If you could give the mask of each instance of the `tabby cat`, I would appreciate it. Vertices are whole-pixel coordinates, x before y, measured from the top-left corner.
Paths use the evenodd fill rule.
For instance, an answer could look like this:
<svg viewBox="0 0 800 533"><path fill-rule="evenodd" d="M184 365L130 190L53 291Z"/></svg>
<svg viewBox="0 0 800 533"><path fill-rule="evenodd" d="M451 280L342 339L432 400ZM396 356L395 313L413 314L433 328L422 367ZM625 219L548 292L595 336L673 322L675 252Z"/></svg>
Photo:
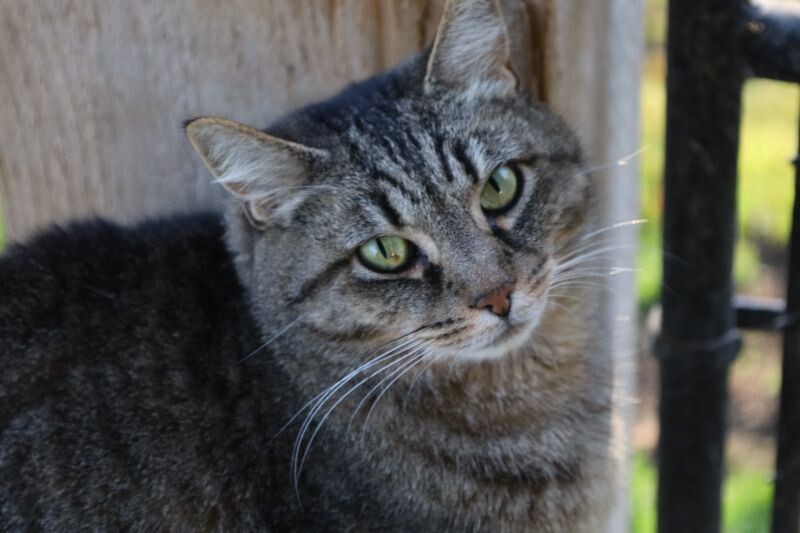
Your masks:
<svg viewBox="0 0 800 533"><path fill-rule="evenodd" d="M574 532L603 530L616 490L612 439L611 358L598 349L597 297L574 281L581 271L580 252L593 241L582 229L592 192L576 138L557 117L520 88L510 65L508 41L498 5L494 0L450 0L433 45L391 71L352 86L333 99L297 111L262 131L219 118L200 118L187 123L187 136L219 183L231 193L227 215L201 214L125 227L97 220L49 230L4 252L0 268L0 531L507 531Z"/></svg>

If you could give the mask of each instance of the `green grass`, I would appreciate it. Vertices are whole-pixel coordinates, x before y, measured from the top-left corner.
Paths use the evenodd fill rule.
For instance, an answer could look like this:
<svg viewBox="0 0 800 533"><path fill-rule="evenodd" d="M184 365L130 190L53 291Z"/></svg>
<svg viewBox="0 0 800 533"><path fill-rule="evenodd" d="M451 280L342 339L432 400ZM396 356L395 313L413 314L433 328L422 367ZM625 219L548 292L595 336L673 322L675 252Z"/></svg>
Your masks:
<svg viewBox="0 0 800 533"><path fill-rule="evenodd" d="M660 237L661 233L660 221L663 201L662 182L664 155L664 121L666 101L663 58L661 54L651 52L645 65L642 83L642 147L641 166L642 178L640 184L642 216L649 221L642 226L640 251L638 260L639 272L637 279L640 303L644 308L657 301L660 289L661 271Z"/></svg>
<svg viewBox="0 0 800 533"><path fill-rule="evenodd" d="M750 469L745 465L732 465L724 488L723 521L725 533L758 533L768 531L769 527L773 486L767 476L763 473Z"/></svg>
<svg viewBox="0 0 800 533"><path fill-rule="evenodd" d="M724 489L723 533L757 533L766 532L769 527L772 486L765 475L744 465L733 465L728 473ZM632 468L632 513L631 532L636 533L652 533L656 531L656 468L642 452L635 456Z"/></svg>
<svg viewBox="0 0 800 533"><path fill-rule="evenodd" d="M797 151L797 121L800 96L797 86L775 82L758 80L749 82L745 90L744 107L744 118L741 139L740 162L741 188L738 198L738 205L741 216L740 231L745 239L764 238L776 244L787 242L790 229L791 207L794 196L793 170L790 163Z"/></svg>
<svg viewBox="0 0 800 533"><path fill-rule="evenodd" d="M631 472L631 533L652 533L656 531L656 484L657 476L655 467L644 453L640 452L635 455Z"/></svg>
<svg viewBox="0 0 800 533"><path fill-rule="evenodd" d="M784 246L788 239L794 190L791 160L797 150L797 133L796 126L800 93L795 85L760 80L749 82L745 88L739 164L739 190L738 194L739 234L735 262L735 277L739 286L744 287L757 276L760 263L759 250L763 245ZM638 284L640 306L646 307L657 301L660 288L661 266L660 248L664 154L664 119L666 104L663 55L656 49L648 54L642 84L642 124L643 140L641 194L642 216L649 221L642 229Z"/></svg>

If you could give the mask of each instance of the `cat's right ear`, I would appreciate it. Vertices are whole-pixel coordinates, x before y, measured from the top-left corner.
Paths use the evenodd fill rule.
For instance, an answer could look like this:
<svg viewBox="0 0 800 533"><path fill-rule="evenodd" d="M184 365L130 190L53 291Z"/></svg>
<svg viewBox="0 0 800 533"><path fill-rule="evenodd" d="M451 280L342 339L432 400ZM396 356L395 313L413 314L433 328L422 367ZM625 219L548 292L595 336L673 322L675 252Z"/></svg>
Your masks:
<svg viewBox="0 0 800 533"><path fill-rule="evenodd" d="M287 221L294 207L302 201L304 186L308 184L312 165L317 161L325 159L328 154L325 150L309 147L269 135L263 132L226 119L215 117L202 117L187 122L185 128L187 136L209 170L227 190L242 201L247 218L257 229L262 229L272 222Z"/></svg>
<svg viewBox="0 0 800 533"><path fill-rule="evenodd" d="M498 0L447 0L428 61L424 84L425 92L434 92L441 89L459 91L463 94L502 97L512 95L518 90L519 82L511 64L509 38Z"/></svg>

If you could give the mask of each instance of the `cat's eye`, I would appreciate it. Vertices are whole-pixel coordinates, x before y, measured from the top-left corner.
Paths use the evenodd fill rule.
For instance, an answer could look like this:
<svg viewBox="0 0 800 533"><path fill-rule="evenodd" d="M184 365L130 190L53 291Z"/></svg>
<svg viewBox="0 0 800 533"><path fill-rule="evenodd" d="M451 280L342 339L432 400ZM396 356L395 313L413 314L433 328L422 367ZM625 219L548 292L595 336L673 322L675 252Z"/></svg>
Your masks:
<svg viewBox="0 0 800 533"><path fill-rule="evenodd" d="M486 212L492 214L497 214L502 212L511 208L516 200L520 189L520 181L517 173L510 165L502 165L494 170L484 185L480 195L480 204L482 209Z"/></svg>
<svg viewBox="0 0 800 533"><path fill-rule="evenodd" d="M360 260L366 267L381 273L396 273L404 270L410 266L415 256L415 246L402 237L390 235L374 237L359 247L357 253Z"/></svg>

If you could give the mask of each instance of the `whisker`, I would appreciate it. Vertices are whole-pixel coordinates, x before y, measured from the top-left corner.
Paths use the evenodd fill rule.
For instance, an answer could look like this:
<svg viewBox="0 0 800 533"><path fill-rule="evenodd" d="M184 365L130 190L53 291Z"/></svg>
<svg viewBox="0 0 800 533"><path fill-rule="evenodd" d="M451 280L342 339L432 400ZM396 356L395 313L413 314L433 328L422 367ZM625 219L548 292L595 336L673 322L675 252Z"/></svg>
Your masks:
<svg viewBox="0 0 800 533"><path fill-rule="evenodd" d="M298 323L304 317L301 315L296 318L256 349L245 357L241 358L238 362L241 363L249 359L268 346L289 330Z"/></svg>
<svg viewBox="0 0 800 533"><path fill-rule="evenodd" d="M592 281L593 278L576 277L576 278L561 279L554 283L551 283L550 288L557 288L565 286L577 285L589 285L593 286L597 288L610 288L610 285L605 283L599 283L595 281Z"/></svg>
<svg viewBox="0 0 800 533"><path fill-rule="evenodd" d="M287 428L289 427L296 418L316 401L328 392L330 391L331 387L340 382L338 381L332 385L327 387L311 399L305 404L293 415L289 419L270 440L268 444L272 442L276 438ZM373 350L374 352L392 344L402 340L423 328L418 328L414 330L399 336L382 344ZM359 369L363 367L363 365L358 367Z"/></svg>
<svg viewBox="0 0 800 533"><path fill-rule="evenodd" d="M580 246L573 249L560 252L552 255L558 260L563 261L579 255L603 248L615 246L619 247L622 249L628 248L639 249L640 247L636 245L621 242L618 238L609 238L611 237L585 243Z"/></svg>
<svg viewBox="0 0 800 533"><path fill-rule="evenodd" d="M581 255L571 258L564 262L557 264L554 270L558 272L582 263L592 258L606 254L609 252L624 249L630 249L631 246L620 245L616 246L611 246L591 251Z"/></svg>
<svg viewBox="0 0 800 533"><path fill-rule="evenodd" d="M303 422L296 438L291 460L295 490L298 501L300 501L299 490L299 469L296 468L303 440L313 420L330 398L349 381L362 372L394 356L399 357L395 354L399 351L413 349L411 345L420 340L413 337L409 339L405 338L425 329L430 325L423 325L386 343L382 347L392 344L399 341L404 341L364 363L340 379L313 398L296 413L291 418L278 432L282 431L303 412L311 406L311 410ZM358 383L353 390L362 384Z"/></svg>
<svg viewBox="0 0 800 533"><path fill-rule="evenodd" d="M553 255L559 259L562 260L578 255L582 253L609 246L619 246L631 248L638 248L638 246L632 244L621 242L618 237L607 237L605 238L584 243L580 246L569 250L563 250L563 251Z"/></svg>
<svg viewBox="0 0 800 533"><path fill-rule="evenodd" d="M421 368L419 372L415 376L409 386L407 390L407 394L410 394L419 381L421 376L436 362L436 358L430 358L429 362Z"/></svg>
<svg viewBox="0 0 800 533"><path fill-rule="evenodd" d="M398 369L396 369L382 379L369 390L355 408L351 416L350 420L351 424L358 412L371 395L384 383L395 375L405 367L405 365L401 365ZM426 350L434 341L430 341L415 348L413 352L410 354L412 357L411 361L414 361L413 356ZM384 393L385 389L383 389Z"/></svg>
<svg viewBox="0 0 800 533"><path fill-rule="evenodd" d="M339 404L368 380L398 364L402 364L419 355L421 346L429 344L425 339L413 337L406 340L364 363L315 396L296 412L278 432L273 439L284 430L305 411L309 410L297 436L291 458L294 488L299 503L299 479L303 466L316 436L326 420ZM310 436L301 457L301 450L312 423L328 402L349 382L359 374L366 371L378 365L382 366L354 385L336 400L328 409L317 424ZM427 328L451 324L452 320L432 324L424 325L387 343L383 346L390 345Z"/></svg>
<svg viewBox="0 0 800 533"><path fill-rule="evenodd" d="M611 291L612 289L606 285L596 283L592 283L587 281L578 281L573 280L558 284L554 284L550 286L550 290L576 288L582 287L593 288L601 290L606 290Z"/></svg>
<svg viewBox="0 0 800 533"><path fill-rule="evenodd" d="M568 313L572 312L572 309L569 308L565 305L559 302L558 302L553 298L549 298L546 303L545 306L546 307L550 305L556 306L558 308ZM578 299L576 298L572 298L576 300Z"/></svg>
<svg viewBox="0 0 800 533"><path fill-rule="evenodd" d="M302 424L295 442L295 446L292 456L292 462L295 463L299 454L299 449L302 444L304 436L317 413L322 409L327 400L331 397L343 386L349 381L360 373L390 358L397 352L407 349L409 345L413 345L419 340L412 338L389 350L369 360L347 374L325 390L320 396Z"/></svg>
<svg viewBox="0 0 800 533"><path fill-rule="evenodd" d="M677 263L681 265L690 269L694 269L694 265L685 259L667 250L662 247L654 247L659 250L664 258Z"/></svg>
<svg viewBox="0 0 800 533"><path fill-rule="evenodd" d="M381 399L393 384L397 382L400 378L413 368L416 364L424 359L428 355L427 346L425 346L418 350L418 355L408 363L400 369L400 371L397 376L388 383L381 391L370 407L362 427L362 440L368 425L371 415Z"/></svg>
<svg viewBox="0 0 800 533"><path fill-rule="evenodd" d="M613 162L594 166L583 169L582 172L589 174L599 171L615 167L623 167L628 165L633 160L643 153L648 147L648 145L644 145L633 152L632 152L620 158Z"/></svg>
<svg viewBox="0 0 800 533"><path fill-rule="evenodd" d="M368 377L363 379L344 394L337 399L334 403L327 411L317 424L308 441L299 463L295 460L292 461L297 465L294 474L295 487L297 488L299 484L299 477L305 462L315 439L327 419L337 406L353 392L357 389L364 383L376 375L401 362L412 355L405 352L402 356L384 365ZM416 344L412 350L416 349ZM299 450L297 455L299 458Z"/></svg>
<svg viewBox="0 0 800 533"><path fill-rule="evenodd" d="M607 280L614 274L607 272L584 272L568 270L553 278L551 284L559 283L564 281L586 279Z"/></svg>
<svg viewBox="0 0 800 533"><path fill-rule="evenodd" d="M634 225L647 223L647 219L635 219L619 222L599 228L588 233L582 234L568 241L555 249L553 255L557 257L564 252L568 252L559 257L560 261L579 254L590 249L612 243L618 242L623 237L617 235L607 236L600 240L593 240L586 242L588 240L611 231ZM634 246L632 245L622 245L625 246Z"/></svg>
<svg viewBox="0 0 800 533"><path fill-rule="evenodd" d="M626 267L612 266L607 274L610 276L615 276L620 274L629 273L641 273L643 269Z"/></svg>
<svg viewBox="0 0 800 533"><path fill-rule="evenodd" d="M397 351L405 349L408 345L413 344L416 340L412 338L364 363L329 387L319 396L314 405L301 426L297 436L292 454L292 464L296 465L303 439L314 418L331 396L355 376L389 358ZM297 479L295 479L295 487L297 491Z"/></svg>
<svg viewBox="0 0 800 533"><path fill-rule="evenodd" d="M563 300L563 299L570 300L581 303L585 303L585 299L574 296L569 294L557 293L548 293L549 298Z"/></svg>
<svg viewBox="0 0 800 533"><path fill-rule="evenodd" d="M579 235L576 240L583 241L603 233L626 227L648 223L648 219L634 219L618 222L592 231L588 233Z"/></svg>
<svg viewBox="0 0 800 533"><path fill-rule="evenodd" d="M348 428L350 427L357 413L370 396L383 381L382 379L377 385L370 389L366 395L360 400L353 412L348 423ZM425 339L418 339L421 341L411 348L407 352L403 354L402 360L407 359L407 356L414 355L411 353L427 343ZM374 377L378 372L371 374L367 379ZM380 370L385 370L389 365ZM396 360L394 363L400 362L400 360ZM432 342L427 342L428 346ZM390 374L390 377L394 374Z"/></svg>
<svg viewBox="0 0 800 533"><path fill-rule="evenodd" d="M635 268L616 266L599 266L587 265L585 266L579 266L566 269L558 272L558 275L576 273L590 273L603 275L609 277L618 275L624 273L636 273L641 271L641 269Z"/></svg>
<svg viewBox="0 0 800 533"><path fill-rule="evenodd" d="M330 185L306 185L302 186L294 186L280 187L258 193L262 197L266 197L270 195L275 195L283 191L286 191L302 189L318 189L323 190L346 191L344 188ZM214 180L214 183L219 183L223 184L230 181L230 179L221 178Z"/></svg>

